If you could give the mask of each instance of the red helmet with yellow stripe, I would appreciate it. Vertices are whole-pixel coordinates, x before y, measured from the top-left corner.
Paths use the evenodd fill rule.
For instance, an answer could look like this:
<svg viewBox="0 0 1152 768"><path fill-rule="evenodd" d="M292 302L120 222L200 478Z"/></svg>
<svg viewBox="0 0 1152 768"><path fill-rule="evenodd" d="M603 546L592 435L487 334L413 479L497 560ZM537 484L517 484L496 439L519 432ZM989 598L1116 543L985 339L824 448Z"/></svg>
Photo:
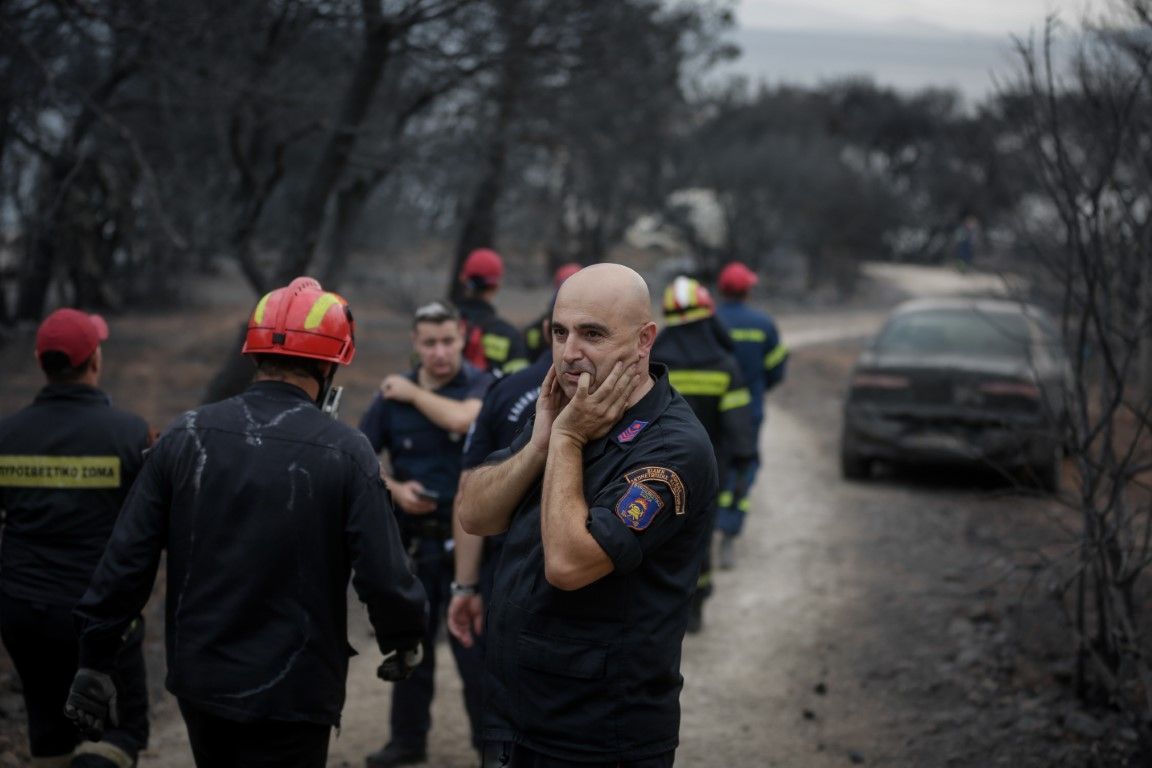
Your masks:
<svg viewBox="0 0 1152 768"><path fill-rule="evenodd" d="M706 287L697 280L684 276L678 276L665 289L663 299L663 312L668 325L683 324L713 316L715 307L714 300Z"/></svg>
<svg viewBox="0 0 1152 768"><path fill-rule="evenodd" d="M335 293L324 291L317 280L307 277L297 277L286 287L273 290L260 299L250 318L242 353L292 356L327 361L343 365L350 363L355 353L354 322L347 300Z"/></svg>

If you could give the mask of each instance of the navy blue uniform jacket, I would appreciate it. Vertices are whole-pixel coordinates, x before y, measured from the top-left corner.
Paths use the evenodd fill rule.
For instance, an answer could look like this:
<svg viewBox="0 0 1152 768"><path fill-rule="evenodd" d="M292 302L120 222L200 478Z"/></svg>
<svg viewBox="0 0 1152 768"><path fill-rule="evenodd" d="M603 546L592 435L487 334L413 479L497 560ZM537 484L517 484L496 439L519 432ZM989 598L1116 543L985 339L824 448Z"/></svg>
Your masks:
<svg viewBox="0 0 1152 768"><path fill-rule="evenodd" d="M171 425L150 453L124 507L89 588L76 609L83 665L107 670L121 634L149 597L162 550L167 549L166 619L167 689L190 705L217 716L242 722L264 719L338 724L344 698L348 659L346 607L349 577L366 607L381 650L411 646L422 637L426 621L426 595L409 570L375 454L361 432L325 416L300 388L282 382L260 381L240 395L184 414Z"/></svg>
<svg viewBox="0 0 1152 768"><path fill-rule="evenodd" d="M106 393L85 384L44 386L31 405L0 421L0 509L4 514L3 538L0 542L0 589L13 598L71 608L84 592L102 554L122 504L142 464L150 438L148 424L138 416L112 407Z"/></svg>

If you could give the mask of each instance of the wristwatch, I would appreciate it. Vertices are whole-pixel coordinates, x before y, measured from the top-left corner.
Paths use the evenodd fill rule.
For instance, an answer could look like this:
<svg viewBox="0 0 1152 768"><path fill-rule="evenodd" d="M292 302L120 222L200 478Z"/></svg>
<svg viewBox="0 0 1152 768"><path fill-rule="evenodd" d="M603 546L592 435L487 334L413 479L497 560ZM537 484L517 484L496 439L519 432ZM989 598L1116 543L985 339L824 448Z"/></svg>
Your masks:
<svg viewBox="0 0 1152 768"><path fill-rule="evenodd" d="M453 580L450 585L450 591L452 596L474 596L479 594L479 584L461 584Z"/></svg>

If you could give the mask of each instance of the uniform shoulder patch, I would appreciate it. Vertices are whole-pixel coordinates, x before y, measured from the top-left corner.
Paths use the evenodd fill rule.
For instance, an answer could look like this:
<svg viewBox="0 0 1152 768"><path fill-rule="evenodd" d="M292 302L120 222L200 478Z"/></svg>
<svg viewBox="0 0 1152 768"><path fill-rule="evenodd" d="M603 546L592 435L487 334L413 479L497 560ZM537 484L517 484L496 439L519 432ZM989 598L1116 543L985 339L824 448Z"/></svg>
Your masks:
<svg viewBox="0 0 1152 768"><path fill-rule="evenodd" d="M630 528L637 531L645 530L664 505L660 495L647 486L641 483L631 484L618 502L615 509L617 516Z"/></svg>
<svg viewBox="0 0 1152 768"><path fill-rule="evenodd" d="M685 513L685 491L683 483L675 471L664 467L650 466L636 469L625 474L624 479L631 485L645 485L656 482L665 485L672 493L674 505L674 513L679 516Z"/></svg>

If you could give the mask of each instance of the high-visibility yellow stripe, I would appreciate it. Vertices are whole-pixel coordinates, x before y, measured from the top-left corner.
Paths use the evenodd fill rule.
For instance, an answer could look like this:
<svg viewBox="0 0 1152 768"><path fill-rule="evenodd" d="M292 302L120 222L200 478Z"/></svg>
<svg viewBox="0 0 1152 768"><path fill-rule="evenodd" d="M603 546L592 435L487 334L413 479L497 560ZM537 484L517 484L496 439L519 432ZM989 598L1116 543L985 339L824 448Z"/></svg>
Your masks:
<svg viewBox="0 0 1152 768"><path fill-rule="evenodd" d="M754 328L734 328L730 330L730 336L734 342L762 342L766 340L766 334L762 329Z"/></svg>
<svg viewBox="0 0 1152 768"><path fill-rule="evenodd" d="M538 328L533 327L526 332L526 342L530 348L535 348L541 345L542 341L542 331Z"/></svg>
<svg viewBox="0 0 1152 768"><path fill-rule="evenodd" d="M265 308L272 293L266 293L259 301L255 309L253 316L254 324L259 325L263 323Z"/></svg>
<svg viewBox="0 0 1152 768"><path fill-rule="evenodd" d="M771 351L765 356L764 363L765 370L770 370L774 368L778 365L788 356L789 352L788 348L781 342Z"/></svg>
<svg viewBox="0 0 1152 768"><path fill-rule="evenodd" d="M719 410L722 412L744 406L751 403L751 398L750 391L746 388L740 388L725 393L721 399Z"/></svg>
<svg viewBox="0 0 1152 768"><path fill-rule="evenodd" d="M96 488L118 488L121 482L121 464L119 456L46 456L24 455L0 455L0 486L10 487L87 489Z"/></svg>
<svg viewBox="0 0 1152 768"><path fill-rule="evenodd" d="M505 375L514 373L527 367L529 364L527 360L522 358L518 358L505 362L502 367L502 370Z"/></svg>
<svg viewBox="0 0 1152 768"><path fill-rule="evenodd" d="M669 372L669 380L672 386L681 394L687 396L723 396L728 389L731 378L728 373L720 371L707 371L675 370Z"/></svg>
<svg viewBox="0 0 1152 768"><path fill-rule="evenodd" d="M721 492L718 497L717 502L719 508L726 508L732 505L733 493L726 490Z"/></svg>
<svg viewBox="0 0 1152 768"><path fill-rule="evenodd" d="M315 302L305 318L304 327L307 331L319 326L322 321L325 314L334 304L339 304L340 300L335 294L329 293L323 293Z"/></svg>
<svg viewBox="0 0 1152 768"><path fill-rule="evenodd" d="M502 362L507 359L510 349L510 341L508 338L494 334L484 334L482 337L482 345L485 356L490 360L498 362Z"/></svg>
<svg viewBox="0 0 1152 768"><path fill-rule="evenodd" d="M701 307L678 313L666 314L665 319L666 325L670 326L684 324L709 317L713 314L713 310L707 307Z"/></svg>
<svg viewBox="0 0 1152 768"><path fill-rule="evenodd" d="M740 501L737 506L737 509L742 512L747 512L750 508L750 498L746 497Z"/></svg>

